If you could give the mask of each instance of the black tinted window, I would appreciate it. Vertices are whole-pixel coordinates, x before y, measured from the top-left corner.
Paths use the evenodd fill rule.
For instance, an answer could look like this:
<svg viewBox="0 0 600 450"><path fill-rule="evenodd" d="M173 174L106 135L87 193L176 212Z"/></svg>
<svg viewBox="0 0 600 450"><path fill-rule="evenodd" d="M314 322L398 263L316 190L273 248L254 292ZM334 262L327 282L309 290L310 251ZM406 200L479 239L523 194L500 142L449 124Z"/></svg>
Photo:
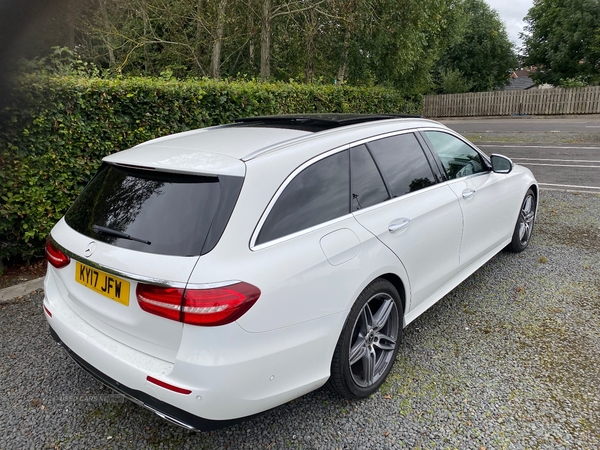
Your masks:
<svg viewBox="0 0 600 450"><path fill-rule="evenodd" d="M423 151L415 136L410 133L390 137L371 142L367 144L394 197L400 196L434 184L434 176Z"/></svg>
<svg viewBox="0 0 600 450"><path fill-rule="evenodd" d="M234 183L237 192L233 195L225 195L222 184L218 177L195 176L130 169L104 164L98 173L75 201L65 216L65 220L73 229L94 239L120 247L150 253L184 256L200 255L207 240L214 246L219 237L209 237L213 232L211 225L215 216L219 216L221 233L229 217L223 218L222 198L228 198L234 204L242 182ZM98 230L97 226L127 234L151 244L121 238ZM226 214L230 215L233 205L228 205Z"/></svg>
<svg viewBox="0 0 600 450"><path fill-rule="evenodd" d="M428 131L424 133L432 144L434 149L439 156L449 179L453 179L485 171L486 169L478 152L461 140L450 134L436 131Z"/></svg>
<svg viewBox="0 0 600 450"><path fill-rule="evenodd" d="M365 145L361 145L351 149L352 202L352 211L371 206L386 200L389 198L386 188L379 172L374 162Z"/></svg>
<svg viewBox="0 0 600 450"><path fill-rule="evenodd" d="M344 151L321 160L306 168L295 177L284 190L274 205L263 225L257 240L257 244L261 244L336 218L349 213L350 204L349 199L349 159L348 152Z"/></svg>

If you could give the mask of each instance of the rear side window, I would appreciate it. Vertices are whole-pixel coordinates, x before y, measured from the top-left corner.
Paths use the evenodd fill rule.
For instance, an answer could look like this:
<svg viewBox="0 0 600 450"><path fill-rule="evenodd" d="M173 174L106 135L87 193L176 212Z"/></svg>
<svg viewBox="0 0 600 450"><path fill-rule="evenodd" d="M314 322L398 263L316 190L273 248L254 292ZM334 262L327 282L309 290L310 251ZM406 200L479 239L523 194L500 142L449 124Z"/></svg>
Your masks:
<svg viewBox="0 0 600 450"><path fill-rule="evenodd" d="M349 174L349 158L348 151L344 151L318 161L306 168L292 179L276 201L262 227L256 242L258 244L264 243L339 217L348 214L350 209L349 194L350 187Z"/></svg>
<svg viewBox="0 0 600 450"><path fill-rule="evenodd" d="M361 145L351 149L351 167L352 189L352 211L354 211L377 204L389 199L389 196L382 178L372 158L365 145Z"/></svg>
<svg viewBox="0 0 600 450"><path fill-rule="evenodd" d="M192 256L208 253L219 239L228 220L240 190L243 179L239 177L195 176L133 169L104 164L75 201L65 216L66 223L76 231L97 240L119 247L149 253L182 256ZM134 239L119 237L119 233L128 235Z"/></svg>
<svg viewBox="0 0 600 450"><path fill-rule="evenodd" d="M394 136L370 142L367 144L394 198L435 184L435 179L428 161L421 147L413 133Z"/></svg>

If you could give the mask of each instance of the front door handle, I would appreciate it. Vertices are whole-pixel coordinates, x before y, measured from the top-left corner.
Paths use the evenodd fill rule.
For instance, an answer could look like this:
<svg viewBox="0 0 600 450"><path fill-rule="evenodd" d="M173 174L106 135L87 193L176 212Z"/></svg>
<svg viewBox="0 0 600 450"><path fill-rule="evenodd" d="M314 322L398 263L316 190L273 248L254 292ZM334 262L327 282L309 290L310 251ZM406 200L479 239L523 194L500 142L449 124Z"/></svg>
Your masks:
<svg viewBox="0 0 600 450"><path fill-rule="evenodd" d="M476 191L472 189L466 189L462 192L462 196L465 200L466 199L472 198Z"/></svg>
<svg viewBox="0 0 600 450"><path fill-rule="evenodd" d="M406 218L399 218L401 219L396 219L389 224L388 227L388 232L393 233L403 229L407 228L410 223L410 219Z"/></svg>

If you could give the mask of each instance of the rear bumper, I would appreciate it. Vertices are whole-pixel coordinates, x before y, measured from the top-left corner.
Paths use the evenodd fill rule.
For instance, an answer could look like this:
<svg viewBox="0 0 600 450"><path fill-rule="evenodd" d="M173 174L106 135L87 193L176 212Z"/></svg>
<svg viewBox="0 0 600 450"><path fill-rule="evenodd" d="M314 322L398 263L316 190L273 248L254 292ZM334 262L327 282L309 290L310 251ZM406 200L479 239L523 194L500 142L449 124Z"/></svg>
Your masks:
<svg viewBox="0 0 600 450"><path fill-rule="evenodd" d="M53 329L49 327L50 333L53 338L68 354L71 358L85 370L99 381L133 402L153 412L162 418L170 422L190 430L207 431L215 430L235 424L246 420L256 415L227 420L214 420L202 418L169 404L159 400L144 392L127 387L97 369L88 363L74 352L64 343Z"/></svg>
<svg viewBox="0 0 600 450"><path fill-rule="evenodd" d="M235 323L219 327L185 326L177 356L170 362L128 345L97 329L83 319L65 300L69 295L62 283L49 272L45 281L45 294L44 305L46 316L54 337L82 367L103 383L162 417L184 427L202 430L210 430L230 425L294 399L323 385L329 376L329 368L336 337L331 331L339 326L344 317L340 314L266 333L248 333ZM175 392L148 381L148 376L182 389L189 390L190 394Z"/></svg>

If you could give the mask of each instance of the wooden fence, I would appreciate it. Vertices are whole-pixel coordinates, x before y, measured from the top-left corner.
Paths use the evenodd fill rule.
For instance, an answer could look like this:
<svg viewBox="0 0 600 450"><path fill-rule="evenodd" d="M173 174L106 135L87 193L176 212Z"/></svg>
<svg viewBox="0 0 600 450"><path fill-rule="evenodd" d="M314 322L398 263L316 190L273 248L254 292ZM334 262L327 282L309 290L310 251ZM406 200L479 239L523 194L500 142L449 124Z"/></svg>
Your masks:
<svg viewBox="0 0 600 450"><path fill-rule="evenodd" d="M485 92L458 94L428 95L424 97L423 116L428 117L502 116L507 115L546 115L579 114L600 114L600 86L578 88L559 88Z"/></svg>

